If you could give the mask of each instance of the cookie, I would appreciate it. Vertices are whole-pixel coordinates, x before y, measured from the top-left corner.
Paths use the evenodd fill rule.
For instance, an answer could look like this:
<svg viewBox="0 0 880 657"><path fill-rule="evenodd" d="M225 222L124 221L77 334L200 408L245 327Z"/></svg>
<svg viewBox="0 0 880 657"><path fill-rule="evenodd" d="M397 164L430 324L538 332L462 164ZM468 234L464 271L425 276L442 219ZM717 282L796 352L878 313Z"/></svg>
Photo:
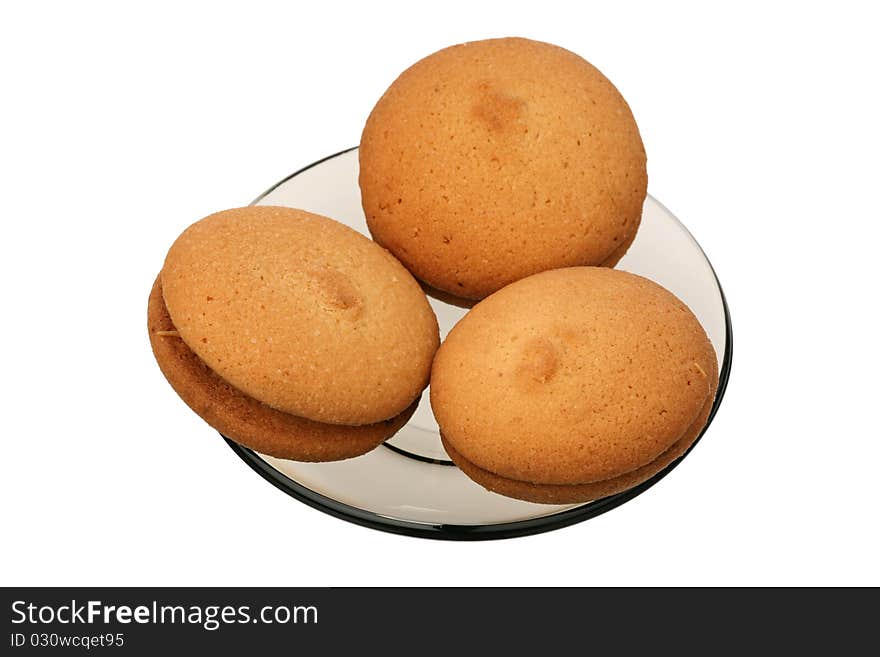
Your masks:
<svg viewBox="0 0 880 657"><path fill-rule="evenodd" d="M181 339L171 320L163 299L160 283L157 279L150 293L148 311L148 327L152 349L161 370L173 388L189 407L223 435L262 454L300 461L330 461L354 457L370 451L396 433L408 420L418 405L418 398L401 414L379 423L357 426L336 425L317 422L276 410L237 390L209 368Z"/></svg>
<svg viewBox="0 0 880 657"><path fill-rule="evenodd" d="M360 455L376 447L402 427L417 407L439 340L438 325L421 287L393 256L367 238L328 218L289 208L258 206L225 211L210 216L189 227L172 246L149 297L148 328L154 355L170 384L194 411L228 438L267 455L303 461L337 460Z"/></svg>
<svg viewBox="0 0 880 657"><path fill-rule="evenodd" d="M625 100L609 80L581 57L550 44L516 38L472 42L447 48L425 58L401 74L376 104L365 125L359 149L361 202L371 234L428 285L458 297L480 299L514 281L544 270L579 265L614 266L636 235L647 190L646 156L637 125Z"/></svg>
<svg viewBox="0 0 880 657"><path fill-rule="evenodd" d="M576 267L543 272L518 281L479 302L452 330L435 356L430 388L431 404L450 456L470 478L501 494L537 502L570 503L586 501L624 490L644 481L684 453L700 433L708 418L718 383L717 356L704 330L686 305L658 284L633 274L600 267Z"/></svg>
<svg viewBox="0 0 880 657"><path fill-rule="evenodd" d="M363 235L329 218L285 207L256 206L218 212L190 226L171 246L160 275L163 298L173 324L181 339L212 371L237 390L277 410L317 422L352 426L374 424L404 413L427 385L432 358L440 340L437 321L419 284L393 256Z"/></svg>

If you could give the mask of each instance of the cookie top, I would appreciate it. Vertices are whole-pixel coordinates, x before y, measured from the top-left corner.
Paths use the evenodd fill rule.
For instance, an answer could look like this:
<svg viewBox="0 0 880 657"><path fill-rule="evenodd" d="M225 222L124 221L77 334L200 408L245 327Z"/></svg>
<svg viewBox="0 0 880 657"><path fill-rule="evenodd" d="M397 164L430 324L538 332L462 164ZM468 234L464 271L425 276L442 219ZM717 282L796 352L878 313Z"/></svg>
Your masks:
<svg viewBox="0 0 880 657"><path fill-rule="evenodd" d="M677 442L696 421L717 383L717 357L702 327L686 305L658 284L627 272L595 267L579 267L543 272L514 283L478 303L452 330L436 355L431 378L431 404L444 438L462 456L480 468L511 479L546 484L581 484L610 479L648 464Z"/></svg>
<svg viewBox="0 0 880 657"><path fill-rule="evenodd" d="M623 253L619 247L636 233L647 188L646 157L638 129L627 103L608 79L581 57L556 46L515 37L473 42L447 48L425 58L401 74L374 107L363 132L359 151L362 203L371 233L417 276L434 287L464 298L481 298L515 280L546 269L576 265L613 265Z"/></svg>
<svg viewBox="0 0 880 657"><path fill-rule="evenodd" d="M420 286L393 256L361 234L329 218L285 207L255 206L218 212L190 226L170 248L160 277L164 300L174 325L186 345L223 379L242 392L278 410L320 422L351 425L370 424L393 417L407 408L427 384L431 361L439 342L438 323Z"/></svg>

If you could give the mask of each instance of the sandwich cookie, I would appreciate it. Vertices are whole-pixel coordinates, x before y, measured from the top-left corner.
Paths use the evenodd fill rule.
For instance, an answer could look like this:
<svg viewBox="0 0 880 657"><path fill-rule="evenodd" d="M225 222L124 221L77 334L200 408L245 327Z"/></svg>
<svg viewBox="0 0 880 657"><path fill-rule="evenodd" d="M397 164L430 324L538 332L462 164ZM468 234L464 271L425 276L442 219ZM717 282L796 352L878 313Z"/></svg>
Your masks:
<svg viewBox="0 0 880 657"><path fill-rule="evenodd" d="M626 490L651 477L687 451L707 422L718 385L718 367L715 352L701 325L684 303L653 281L625 272L597 267L577 267L544 272L521 280L480 301L451 331L436 355L431 378L431 402L448 454L466 475L489 490L527 501L556 504L585 502Z"/></svg>
<svg viewBox="0 0 880 657"><path fill-rule="evenodd" d="M363 454L393 435L410 417L428 380L431 362L440 340L436 319L418 283L393 256L367 238L329 218L289 208L256 206L215 213L188 228L171 247L149 299L148 320L152 350L166 378L189 406L224 435L259 452L282 458L309 461L337 460Z"/></svg>
<svg viewBox="0 0 880 657"><path fill-rule="evenodd" d="M431 286L460 298L479 299L516 280L544 270L577 265L615 266L635 237L647 190L646 156L637 125L624 98L603 74L576 54L549 44L516 37L472 42L444 49L423 59L401 74L376 104L364 127L359 152L362 203L372 237L395 254L416 276Z"/></svg>

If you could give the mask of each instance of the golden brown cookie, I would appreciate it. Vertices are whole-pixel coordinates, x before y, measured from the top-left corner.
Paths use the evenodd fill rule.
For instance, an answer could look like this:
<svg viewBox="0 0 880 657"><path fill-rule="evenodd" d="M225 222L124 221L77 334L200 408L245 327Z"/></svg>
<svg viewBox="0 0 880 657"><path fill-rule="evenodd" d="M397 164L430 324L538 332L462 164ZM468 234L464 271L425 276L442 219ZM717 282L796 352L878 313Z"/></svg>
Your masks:
<svg viewBox="0 0 880 657"><path fill-rule="evenodd" d="M636 234L647 189L646 158L640 135L628 105L612 83L581 57L550 44L516 38L472 42L447 48L425 58L401 74L376 104L364 128L359 151L361 199L371 233L425 283L459 297L479 299L511 282L542 270L577 265L615 265Z"/></svg>
<svg viewBox="0 0 880 657"><path fill-rule="evenodd" d="M682 301L654 282L626 272L597 267L577 267L544 272L516 282L478 303L452 330L435 357L431 380L431 404L451 457L465 473L492 490L526 500L556 503L586 501L631 487L653 475L683 453L698 436L707 419L717 387L718 375L716 353L698 321Z"/></svg>
<svg viewBox="0 0 880 657"><path fill-rule="evenodd" d="M274 409L237 390L212 371L181 339L170 318L162 296L160 282L157 278L151 291L148 307L148 328L154 355L164 375L181 398L202 418L226 437L261 453L281 458L303 461L326 461L350 458L370 451L395 433L408 421L418 404L418 398L401 415L378 423L353 427L316 422Z"/></svg>
<svg viewBox="0 0 880 657"><path fill-rule="evenodd" d="M160 275L164 301L174 326L184 343L219 377L244 394L282 412L324 423L348 425L371 425L400 415L418 398L428 381L431 362L439 341L438 323L419 284L392 255L361 234L326 217L284 207L256 206L219 212L191 225L170 248Z"/></svg>

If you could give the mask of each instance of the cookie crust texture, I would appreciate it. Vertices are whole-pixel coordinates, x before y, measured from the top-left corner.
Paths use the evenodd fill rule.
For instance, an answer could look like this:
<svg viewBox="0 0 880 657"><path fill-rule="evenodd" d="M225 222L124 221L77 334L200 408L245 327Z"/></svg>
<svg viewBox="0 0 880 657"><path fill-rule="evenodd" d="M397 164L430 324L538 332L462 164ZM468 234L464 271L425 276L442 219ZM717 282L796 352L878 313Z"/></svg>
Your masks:
<svg viewBox="0 0 880 657"><path fill-rule="evenodd" d="M158 278L151 291L148 307L148 329L153 352L163 374L177 393L191 409L222 434L238 443L267 455L300 461L319 462L351 458L372 450L393 435L408 421L418 404L418 398L400 415L379 423L352 427L316 422L271 408L236 389L211 370L181 339L168 314Z"/></svg>
<svg viewBox="0 0 880 657"><path fill-rule="evenodd" d="M327 424L370 425L398 416L416 400L427 385L432 359L440 340L437 321L419 284L393 256L363 235L329 218L285 207L255 206L219 212L193 224L171 245L158 281L170 319L186 346L225 382L246 395L284 413Z"/></svg>
<svg viewBox="0 0 880 657"><path fill-rule="evenodd" d="M470 478L488 490L509 497L531 502L547 504L568 504L581 503L602 498L628 490L646 481L685 454L696 439L702 432L712 407L712 400L708 400L696 420L680 439L654 460L632 471L607 479L589 483L561 485L532 483L503 477L492 472L485 470L466 460L441 436L442 443L453 462Z"/></svg>
<svg viewBox="0 0 880 657"><path fill-rule="evenodd" d="M582 501L641 482L686 451L706 423L719 380L716 354L700 323L686 305L658 284L636 275L600 267L576 267L540 273L514 283L480 302L453 328L435 357L430 390L432 408L451 456L477 482L522 493L514 497L527 498L529 486L556 486L562 489L534 491L533 501ZM505 480L524 485L511 489Z"/></svg>
<svg viewBox="0 0 880 657"><path fill-rule="evenodd" d="M462 298L479 299L516 280L547 269L580 265L613 266L624 254L638 227L647 189L646 156L637 126L625 99L605 76L580 56L557 46L518 37L473 42L447 48L423 59L402 73L376 104L363 131L359 154L362 203L372 237L396 255L415 275L429 285Z"/></svg>

